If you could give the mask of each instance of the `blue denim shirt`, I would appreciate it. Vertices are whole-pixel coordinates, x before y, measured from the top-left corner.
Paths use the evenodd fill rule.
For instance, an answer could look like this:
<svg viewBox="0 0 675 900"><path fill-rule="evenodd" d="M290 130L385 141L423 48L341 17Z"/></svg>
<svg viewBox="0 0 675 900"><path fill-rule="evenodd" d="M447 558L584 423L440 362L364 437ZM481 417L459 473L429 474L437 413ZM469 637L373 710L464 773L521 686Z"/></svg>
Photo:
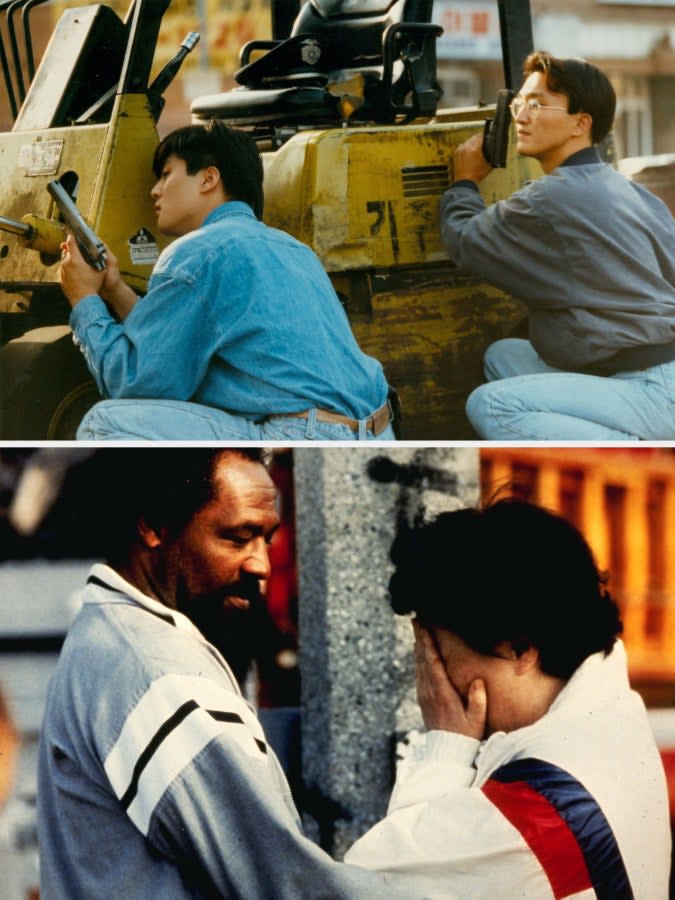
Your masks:
<svg viewBox="0 0 675 900"><path fill-rule="evenodd" d="M315 252L291 236L258 222L248 204L231 200L211 212L199 229L177 239L163 251L149 281L148 290L122 323L113 318L102 299L95 295L84 298L72 311L70 325L102 395L113 398L160 398L195 401L256 420L271 414L301 411L313 407L330 409L355 418L365 418L385 402L388 388L381 364L360 351L333 287Z"/></svg>

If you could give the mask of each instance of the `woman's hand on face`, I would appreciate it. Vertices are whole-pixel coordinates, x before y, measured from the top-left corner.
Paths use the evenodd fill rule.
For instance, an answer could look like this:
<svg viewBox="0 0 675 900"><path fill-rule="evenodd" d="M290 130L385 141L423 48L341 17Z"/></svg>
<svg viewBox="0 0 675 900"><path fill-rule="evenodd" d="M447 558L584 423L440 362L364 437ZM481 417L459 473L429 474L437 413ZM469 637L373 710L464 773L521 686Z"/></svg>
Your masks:
<svg viewBox="0 0 675 900"><path fill-rule="evenodd" d="M414 619L412 623L415 637L415 657L417 697L427 730L442 730L457 733L481 740L485 734L487 713L487 695L485 682L478 677L469 684L466 702L450 679L433 633Z"/></svg>

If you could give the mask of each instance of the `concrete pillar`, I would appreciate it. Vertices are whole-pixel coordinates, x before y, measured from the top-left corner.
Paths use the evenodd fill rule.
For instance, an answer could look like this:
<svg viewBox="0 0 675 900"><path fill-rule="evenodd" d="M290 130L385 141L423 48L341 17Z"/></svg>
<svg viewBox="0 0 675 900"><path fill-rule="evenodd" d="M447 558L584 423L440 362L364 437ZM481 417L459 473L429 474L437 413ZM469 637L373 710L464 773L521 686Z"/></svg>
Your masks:
<svg viewBox="0 0 675 900"><path fill-rule="evenodd" d="M476 503L479 495L479 452L471 448L367 448L295 448L294 457L299 584L299 641L302 688L302 741L305 827L309 835L339 859L353 842L385 813L394 775L394 751L398 732L420 725L413 690L412 640L408 622L393 615L389 607L387 588L392 569L388 556L398 520L422 513L431 518L440 511Z"/></svg>

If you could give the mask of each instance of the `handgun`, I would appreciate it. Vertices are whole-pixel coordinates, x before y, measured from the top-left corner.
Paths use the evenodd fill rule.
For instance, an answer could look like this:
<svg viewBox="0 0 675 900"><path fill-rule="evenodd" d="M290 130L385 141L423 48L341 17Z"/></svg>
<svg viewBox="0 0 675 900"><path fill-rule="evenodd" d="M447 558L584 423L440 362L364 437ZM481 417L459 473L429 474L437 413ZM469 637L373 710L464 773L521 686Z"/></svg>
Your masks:
<svg viewBox="0 0 675 900"><path fill-rule="evenodd" d="M493 168L505 168L507 155L511 120L510 105L515 93L507 89L498 91L496 105L495 116L485 120L482 151L485 158Z"/></svg>
<svg viewBox="0 0 675 900"><path fill-rule="evenodd" d="M74 236L84 258L91 267L99 271L105 270L107 259L105 245L92 228L86 222L69 194L58 180L48 181L47 189L59 208L64 223Z"/></svg>

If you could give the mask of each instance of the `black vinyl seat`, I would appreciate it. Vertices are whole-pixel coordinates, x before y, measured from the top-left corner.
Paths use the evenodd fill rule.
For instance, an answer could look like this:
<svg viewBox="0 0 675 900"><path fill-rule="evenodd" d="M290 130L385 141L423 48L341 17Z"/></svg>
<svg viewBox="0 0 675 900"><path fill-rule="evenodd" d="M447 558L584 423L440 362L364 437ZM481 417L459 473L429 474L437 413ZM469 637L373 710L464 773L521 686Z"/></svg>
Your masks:
<svg viewBox="0 0 675 900"><path fill-rule="evenodd" d="M197 120L221 119L232 125L248 125L282 123L292 125L308 121L317 122L331 122L337 117L337 99L322 87L292 87L260 89L237 88L225 94L209 95L198 98L192 103L192 116Z"/></svg>
<svg viewBox="0 0 675 900"><path fill-rule="evenodd" d="M242 67L234 74L239 87L225 93L198 98L192 102L191 110L194 120L217 118L231 124L312 124L351 121L392 122L399 116L434 115L440 91L436 79L435 41L442 32L441 27L429 23L432 0L308 0L300 10L289 37L280 41L250 41L241 50ZM265 51L264 55L250 59L258 51Z"/></svg>

